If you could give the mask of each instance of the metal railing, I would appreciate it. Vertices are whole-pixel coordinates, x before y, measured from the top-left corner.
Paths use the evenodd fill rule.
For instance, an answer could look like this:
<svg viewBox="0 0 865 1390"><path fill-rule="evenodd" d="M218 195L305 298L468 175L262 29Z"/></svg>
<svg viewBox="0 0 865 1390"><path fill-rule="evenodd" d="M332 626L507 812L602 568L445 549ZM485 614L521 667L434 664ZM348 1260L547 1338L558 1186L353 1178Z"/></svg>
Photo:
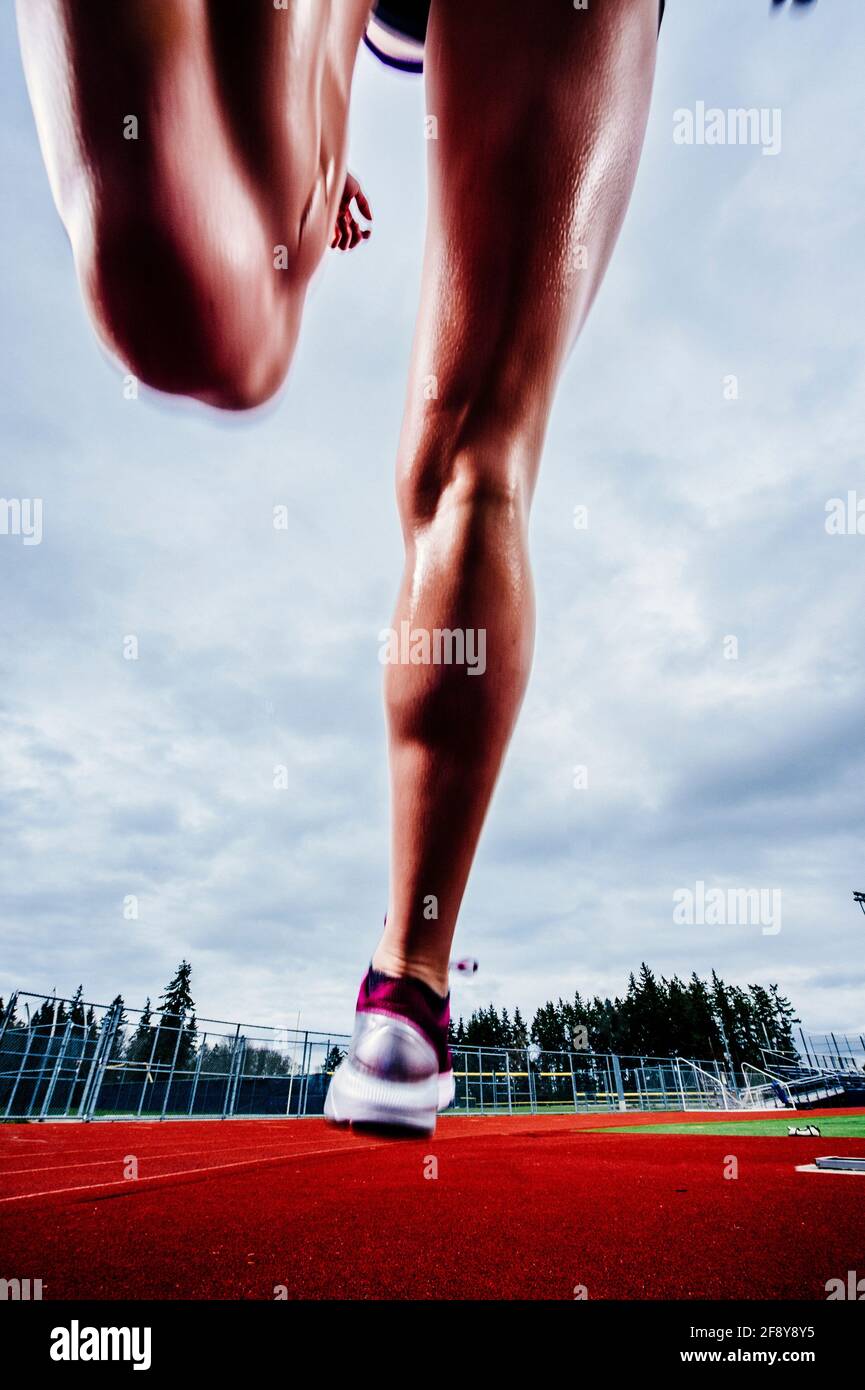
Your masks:
<svg viewBox="0 0 865 1390"><path fill-rule="evenodd" d="M348 1035L296 1029L264 1027L93 1004L16 991L0 1024L0 1119L17 1120L128 1118L160 1119L301 1116L321 1115L331 1074L347 1048ZM462 1114L737 1109L761 1103L750 1078L709 1061L569 1051L545 1051L529 1048L454 1048L455 1111Z"/></svg>
<svg viewBox="0 0 865 1390"><path fill-rule="evenodd" d="M349 1040L345 1035L286 1028L269 1028L65 1000L18 991L11 998L0 1028L0 1119L168 1118L297 1115L321 1113L330 1073Z"/></svg>
<svg viewBox="0 0 865 1390"><path fill-rule="evenodd" d="M865 1067L865 1036L861 1035L841 1033L805 1033L800 1029L803 1055L817 1070L834 1072L841 1071L862 1071Z"/></svg>

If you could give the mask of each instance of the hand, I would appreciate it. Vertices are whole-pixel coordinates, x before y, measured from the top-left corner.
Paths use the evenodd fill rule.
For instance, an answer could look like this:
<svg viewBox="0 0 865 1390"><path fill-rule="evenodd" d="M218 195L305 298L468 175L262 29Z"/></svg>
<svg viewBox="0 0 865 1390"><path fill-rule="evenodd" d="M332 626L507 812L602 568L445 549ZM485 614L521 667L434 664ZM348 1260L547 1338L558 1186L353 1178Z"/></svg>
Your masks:
<svg viewBox="0 0 865 1390"><path fill-rule="evenodd" d="M341 197L331 247L342 250L353 249L360 241L368 239L371 234L371 228L361 228L351 206L354 202L362 217L368 221L372 221L372 212L358 181L351 173L347 172L344 188Z"/></svg>

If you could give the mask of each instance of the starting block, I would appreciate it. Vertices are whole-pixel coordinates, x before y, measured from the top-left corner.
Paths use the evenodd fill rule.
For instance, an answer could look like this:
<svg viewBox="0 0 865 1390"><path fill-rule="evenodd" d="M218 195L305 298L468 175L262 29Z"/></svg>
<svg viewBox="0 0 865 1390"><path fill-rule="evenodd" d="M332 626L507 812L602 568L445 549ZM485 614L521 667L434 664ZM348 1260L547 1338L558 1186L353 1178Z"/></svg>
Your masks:
<svg viewBox="0 0 865 1390"><path fill-rule="evenodd" d="M827 1156L815 1158L815 1164L818 1170L837 1171L849 1171L865 1173L865 1157L851 1156Z"/></svg>

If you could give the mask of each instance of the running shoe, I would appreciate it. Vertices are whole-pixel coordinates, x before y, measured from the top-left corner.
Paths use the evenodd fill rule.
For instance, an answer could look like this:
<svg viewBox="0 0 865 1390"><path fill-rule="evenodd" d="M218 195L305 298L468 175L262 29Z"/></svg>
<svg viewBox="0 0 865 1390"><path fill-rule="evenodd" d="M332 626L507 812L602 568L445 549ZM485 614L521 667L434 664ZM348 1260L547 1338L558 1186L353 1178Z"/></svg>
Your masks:
<svg viewBox="0 0 865 1390"><path fill-rule="evenodd" d="M449 996L442 997L422 982L411 977L395 978L369 968L359 990L354 1031L347 1056L335 1070L325 1101L324 1115L332 1123L418 1137L434 1134L437 1112L447 1108L454 1098L454 1079L448 1042Z"/></svg>

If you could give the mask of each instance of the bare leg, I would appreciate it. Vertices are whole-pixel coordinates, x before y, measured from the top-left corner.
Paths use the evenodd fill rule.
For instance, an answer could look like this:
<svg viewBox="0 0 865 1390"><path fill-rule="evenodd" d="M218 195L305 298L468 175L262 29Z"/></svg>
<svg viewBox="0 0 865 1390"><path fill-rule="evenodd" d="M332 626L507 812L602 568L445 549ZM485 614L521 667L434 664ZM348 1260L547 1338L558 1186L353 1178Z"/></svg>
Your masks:
<svg viewBox="0 0 865 1390"><path fill-rule="evenodd" d="M268 0L18 0L19 31L28 86L55 201L70 237L80 282L97 331L107 346L149 385L231 408L254 405L274 392L287 370L298 332L307 283L331 236L344 180L347 112L354 64L370 0L294 0L283 10Z"/></svg>
<svg viewBox="0 0 865 1390"><path fill-rule="evenodd" d="M471 676L465 666L390 664L385 677L392 788L392 873L386 929L373 958L376 968L396 976L410 974L445 994L450 946L476 844L527 681L533 640L533 602L526 541L529 508L557 376L599 286L629 201L649 110L658 23L658 0L596 0L583 12L566 0L545 0L542 7L513 0L433 0L425 57L429 112L438 121L438 138L430 141L430 205L421 300L397 470L398 498L406 547L406 564L393 629L486 631L486 674Z"/></svg>

